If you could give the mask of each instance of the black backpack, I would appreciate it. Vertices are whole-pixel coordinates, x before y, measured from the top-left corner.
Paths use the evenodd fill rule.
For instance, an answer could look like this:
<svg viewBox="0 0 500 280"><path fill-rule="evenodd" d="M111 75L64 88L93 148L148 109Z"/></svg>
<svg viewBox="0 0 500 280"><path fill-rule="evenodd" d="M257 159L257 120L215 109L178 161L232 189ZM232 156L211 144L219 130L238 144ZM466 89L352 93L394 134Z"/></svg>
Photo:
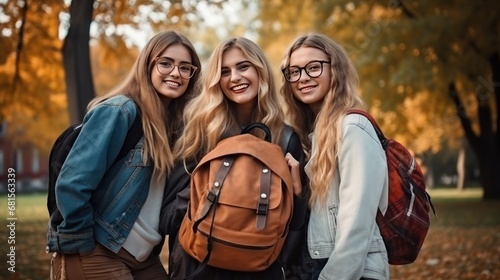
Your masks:
<svg viewBox="0 0 500 280"><path fill-rule="evenodd" d="M48 184L48 190L47 207L52 225L57 225L62 221L62 217L57 207L55 192L55 185L61 169L82 128L82 124L76 124L69 127L61 133L52 146L49 158L48 173L49 173ZM126 139L120 151L113 164L124 158L131 149L135 147L135 146L143 135L142 127L141 114L138 112L135 119L126 136Z"/></svg>

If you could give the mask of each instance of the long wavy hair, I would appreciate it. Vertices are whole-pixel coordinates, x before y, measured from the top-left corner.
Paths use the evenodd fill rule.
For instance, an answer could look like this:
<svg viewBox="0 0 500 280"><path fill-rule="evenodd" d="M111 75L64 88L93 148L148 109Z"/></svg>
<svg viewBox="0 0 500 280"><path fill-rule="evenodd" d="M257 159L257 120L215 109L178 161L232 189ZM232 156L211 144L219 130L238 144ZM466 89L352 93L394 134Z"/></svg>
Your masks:
<svg viewBox="0 0 500 280"><path fill-rule="evenodd" d="M237 121L237 114L234 103L225 96L220 85L222 58L224 53L230 49L235 48L241 50L245 57L257 70L259 83L257 97L258 101L252 117L252 122L261 122L267 125L271 131L273 143L278 143L284 124L284 114L280 104L276 85L274 79L272 69L268 60L260 48L251 40L241 37L225 39L214 50L209 60L202 78L202 93L189 102L184 112L184 121L186 125L182 134L174 149L174 155L185 160L199 160L207 153L212 150L222 138L241 133L241 125Z"/></svg>
<svg viewBox="0 0 500 280"><path fill-rule="evenodd" d="M182 115L187 102L200 92L198 82L201 75L201 62L191 42L183 35L173 31L163 31L152 37L142 50L129 73L120 84L104 95L93 99L88 106L89 111L102 102L116 95L126 95L133 99L140 111L144 133L145 149L143 156L144 163L150 158L154 166L154 176L157 180L164 173L168 174L173 166L174 158L172 150L174 143L179 136L184 126ZM196 72L189 82L185 93L178 98L171 100L168 107L164 106L151 81L151 75L156 63L155 58L163 53L171 45L181 45L187 48L191 56L191 63L198 68Z"/></svg>
<svg viewBox="0 0 500 280"><path fill-rule="evenodd" d="M359 79L353 64L344 49L337 43L325 35L319 34L309 34L298 37L287 50L282 62L281 68L289 67L291 54L299 48L304 47L315 48L324 52L328 57L330 68L324 69L331 72L330 89L324 99L319 113L316 115L309 106L298 100L293 94L290 82L283 78L282 86L280 91L287 105L287 116L291 125L299 135L309 159L312 173L310 178L311 194L309 203L324 202L330 181L335 174L339 149L341 144L342 122L348 109L355 108L364 108L364 103L358 93ZM314 148L308 136L311 132L315 132L315 146Z"/></svg>

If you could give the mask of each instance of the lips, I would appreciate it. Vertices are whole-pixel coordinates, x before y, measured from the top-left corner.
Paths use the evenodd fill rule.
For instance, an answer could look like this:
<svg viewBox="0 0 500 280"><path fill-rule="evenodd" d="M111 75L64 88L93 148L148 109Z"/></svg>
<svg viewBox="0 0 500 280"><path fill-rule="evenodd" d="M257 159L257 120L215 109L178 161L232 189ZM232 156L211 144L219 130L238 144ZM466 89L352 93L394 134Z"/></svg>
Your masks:
<svg viewBox="0 0 500 280"><path fill-rule="evenodd" d="M308 92L318 87L316 86L308 86L300 88L299 87L299 91L304 92Z"/></svg>
<svg viewBox="0 0 500 280"><path fill-rule="evenodd" d="M230 88L232 91L237 92L241 92L247 89L250 86L247 84L239 84L241 85L237 85Z"/></svg>
<svg viewBox="0 0 500 280"><path fill-rule="evenodd" d="M165 84L171 87L179 87L180 85L180 83L172 81L164 81Z"/></svg>

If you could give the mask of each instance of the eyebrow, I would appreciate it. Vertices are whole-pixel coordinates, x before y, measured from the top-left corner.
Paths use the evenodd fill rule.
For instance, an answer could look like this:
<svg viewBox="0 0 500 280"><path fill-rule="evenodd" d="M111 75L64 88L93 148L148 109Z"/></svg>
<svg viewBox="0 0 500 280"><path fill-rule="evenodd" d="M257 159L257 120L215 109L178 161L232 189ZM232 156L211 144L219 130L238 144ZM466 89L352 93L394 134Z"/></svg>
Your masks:
<svg viewBox="0 0 500 280"><path fill-rule="evenodd" d="M306 67L304 66L310 63L310 62L321 61L330 61L327 59L311 59L302 66L298 66L297 64L292 65L291 63L288 67Z"/></svg>
<svg viewBox="0 0 500 280"><path fill-rule="evenodd" d="M159 56L159 58L161 58L169 60L173 62L176 62L176 60L170 57L166 56ZM192 64L192 62L186 61L181 61L178 63L183 63Z"/></svg>
<svg viewBox="0 0 500 280"><path fill-rule="evenodd" d="M249 63L253 65L249 60L246 60L236 63L236 66L240 66L242 64ZM231 68L228 66L221 66L221 68Z"/></svg>

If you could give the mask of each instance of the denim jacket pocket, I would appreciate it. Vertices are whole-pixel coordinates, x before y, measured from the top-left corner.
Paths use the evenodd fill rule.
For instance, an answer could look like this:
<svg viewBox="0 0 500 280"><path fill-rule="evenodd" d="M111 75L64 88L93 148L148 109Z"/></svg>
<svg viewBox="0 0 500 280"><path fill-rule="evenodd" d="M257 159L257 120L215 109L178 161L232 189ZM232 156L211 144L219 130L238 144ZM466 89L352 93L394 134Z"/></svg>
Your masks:
<svg viewBox="0 0 500 280"><path fill-rule="evenodd" d="M145 167L150 165L151 163L150 159L147 159L146 163L144 163L142 157L143 157L144 149L143 145L138 145L126 156L125 161L125 165L128 167Z"/></svg>
<svg viewBox="0 0 500 280"><path fill-rule="evenodd" d="M337 227L338 206L339 205L334 204L335 205L330 205L328 208L328 222L329 226L330 240L332 243L333 244L335 243L335 239Z"/></svg>
<svg viewBox="0 0 500 280"><path fill-rule="evenodd" d="M331 254L335 247L335 240L337 228L338 204L330 204L325 208L321 208L321 210L311 215L308 226L307 240L309 253L313 259L319 259L328 258Z"/></svg>
<svg viewBox="0 0 500 280"><path fill-rule="evenodd" d="M142 194L144 186L149 186L151 173L151 160L148 159L145 164L142 159L142 153L144 152L142 140L136 147L129 152L123 162L118 163L109 170L101 182L101 187L95 195L98 199L94 205L96 212L95 214L101 217L111 224L120 223L120 218L129 206L137 201L138 198L144 196L144 200L148 193ZM136 207L140 208L141 204Z"/></svg>

